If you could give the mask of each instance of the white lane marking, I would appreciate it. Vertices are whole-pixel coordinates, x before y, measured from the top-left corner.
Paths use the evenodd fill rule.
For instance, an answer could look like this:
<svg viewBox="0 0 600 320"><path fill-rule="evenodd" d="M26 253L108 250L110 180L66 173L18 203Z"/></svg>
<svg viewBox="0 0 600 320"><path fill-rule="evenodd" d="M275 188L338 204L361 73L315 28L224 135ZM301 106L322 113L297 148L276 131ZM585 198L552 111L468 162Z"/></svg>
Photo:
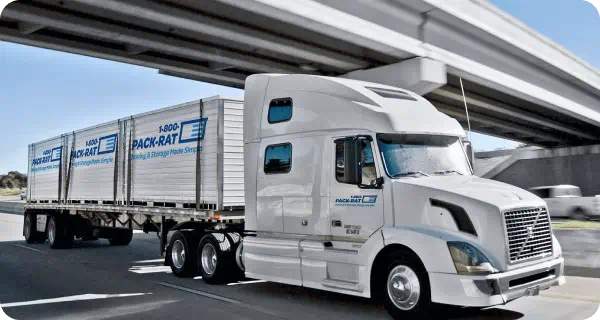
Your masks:
<svg viewBox="0 0 600 320"><path fill-rule="evenodd" d="M138 274L159 273L172 273L171 267L167 266L131 266L128 271L133 272Z"/></svg>
<svg viewBox="0 0 600 320"><path fill-rule="evenodd" d="M141 230L133 230L134 235L135 234L139 234L144 232Z"/></svg>
<svg viewBox="0 0 600 320"><path fill-rule="evenodd" d="M133 316L142 313L147 313L153 310L162 308L168 304L179 302L176 300L164 300L162 301L155 301L138 303L134 303L130 305L114 306L114 305L99 309L93 309L83 310L79 312L75 311L65 314L61 314L55 317L44 317L48 320L107 320L119 317L123 319L136 318L141 318L138 316Z"/></svg>
<svg viewBox="0 0 600 320"><path fill-rule="evenodd" d="M33 248L23 245L18 244L14 244L14 246L15 246L31 250L41 253L41 251L37 249Z"/></svg>
<svg viewBox="0 0 600 320"><path fill-rule="evenodd" d="M155 282L158 284L167 287L191 293L218 300L225 302L236 304L242 304L242 302L241 301L225 297L210 293L185 287L180 286L169 283L163 282Z"/></svg>
<svg viewBox="0 0 600 320"><path fill-rule="evenodd" d="M71 296L57 298L36 300L32 301L20 302L1 304L0 307L5 308L25 306L34 305L55 303L77 301L92 300L112 298L130 297L134 296L149 295L153 293L132 293L128 294L87 294Z"/></svg>
<svg viewBox="0 0 600 320"><path fill-rule="evenodd" d="M193 278L194 280L198 280L202 279L202 276L198 276Z"/></svg>
<svg viewBox="0 0 600 320"><path fill-rule="evenodd" d="M147 260L137 261L133 263L137 263L136 264L153 263L164 262L164 258L160 258L162 259Z"/></svg>
<svg viewBox="0 0 600 320"><path fill-rule="evenodd" d="M229 286L240 285L247 284L264 283L268 281L264 280L252 280L250 281L242 281L234 283L232 283L226 284Z"/></svg>

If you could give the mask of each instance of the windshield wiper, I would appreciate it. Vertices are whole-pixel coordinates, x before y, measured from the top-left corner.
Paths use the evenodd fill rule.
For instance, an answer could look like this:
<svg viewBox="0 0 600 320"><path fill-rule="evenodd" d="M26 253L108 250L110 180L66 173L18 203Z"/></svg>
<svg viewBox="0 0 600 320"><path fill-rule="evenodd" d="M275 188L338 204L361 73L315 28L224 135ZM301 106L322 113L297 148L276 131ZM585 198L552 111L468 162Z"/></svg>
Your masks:
<svg viewBox="0 0 600 320"><path fill-rule="evenodd" d="M408 176L413 176L420 175L424 176L429 177L429 175L421 171L410 171L406 172L400 173L394 175L393 178L396 178Z"/></svg>
<svg viewBox="0 0 600 320"><path fill-rule="evenodd" d="M457 173L461 175L465 175L464 174L456 170L452 169L453 170L437 171L433 173L435 174L439 174L443 175L451 173Z"/></svg>

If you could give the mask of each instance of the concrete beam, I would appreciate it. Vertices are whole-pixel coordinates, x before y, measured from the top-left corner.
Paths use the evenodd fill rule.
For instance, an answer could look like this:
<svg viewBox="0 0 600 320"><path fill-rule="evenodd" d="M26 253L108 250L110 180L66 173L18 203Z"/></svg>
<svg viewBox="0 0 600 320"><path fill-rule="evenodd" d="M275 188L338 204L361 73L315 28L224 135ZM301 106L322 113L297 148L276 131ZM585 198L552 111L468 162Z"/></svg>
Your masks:
<svg viewBox="0 0 600 320"><path fill-rule="evenodd" d="M220 85L237 88L243 89L244 86L239 84L239 82L235 81L226 81L222 80L216 81L214 79L188 73L176 72L171 71L167 70L159 70L159 74L163 75L191 80Z"/></svg>
<svg viewBox="0 0 600 320"><path fill-rule="evenodd" d="M20 2L15 2L1 12L3 17L33 24L45 25L64 32L100 39L110 42L125 44L131 55L139 54L145 49L191 59L229 64L244 69L253 71L264 72L294 73L303 71L298 67L266 59L258 58L248 55L191 42L177 39L152 33L128 28L108 23L79 17L75 15L53 11Z"/></svg>
<svg viewBox="0 0 600 320"><path fill-rule="evenodd" d="M469 117L470 121L479 123L497 128L507 129L507 132L510 132L528 137L536 137L542 139L541 141L548 141L561 143L565 143L565 141L558 137L541 132L515 124L482 115L475 114L470 112ZM457 119L466 120L466 114L444 104L431 101L439 111Z"/></svg>
<svg viewBox="0 0 600 320"><path fill-rule="evenodd" d="M20 32L24 35L28 35L38 31L44 28L45 27L44 25L36 24L25 22L20 22L18 25Z"/></svg>
<svg viewBox="0 0 600 320"><path fill-rule="evenodd" d="M215 63L210 63L209 62L208 67L214 70L225 70L230 69L236 67L229 64L226 64L214 62Z"/></svg>
<svg viewBox="0 0 600 320"><path fill-rule="evenodd" d="M525 121L533 123L543 127L546 127L584 139L597 140L598 138L592 135L570 128L560 125L528 112L522 110L518 110L512 106L504 104L500 102L492 100L476 94L468 92L466 94L466 98L468 106L474 106L478 108L500 114L512 118L521 119ZM435 90L431 95L453 100L463 104L463 96L459 89L448 87Z"/></svg>
<svg viewBox="0 0 600 320"><path fill-rule="evenodd" d="M446 65L437 61L426 58L418 57L394 64L370 69L354 71L344 75L341 77L352 79L374 82L402 88L412 91L418 94L423 95L433 91L447 84L447 74Z"/></svg>
<svg viewBox="0 0 600 320"><path fill-rule="evenodd" d="M224 84L234 86L238 88L243 88L245 81L246 75L223 71L214 70L193 64L187 63L161 58L145 56L131 56L125 51L113 49L91 44L76 42L76 41L36 34L32 34L26 37L22 36L18 30L8 28L4 27L0 27L0 41L6 41L54 50L109 60L156 69L165 70L175 73L181 73L193 75L205 79L210 79L210 83Z"/></svg>
<svg viewBox="0 0 600 320"><path fill-rule="evenodd" d="M148 48L143 46L126 44L125 47L126 51L131 55L135 55L140 54L144 52L148 51Z"/></svg>
<svg viewBox="0 0 600 320"><path fill-rule="evenodd" d="M70 0L72 2L89 6L150 21L174 28L179 30L196 34L207 34L212 36L266 50L312 62L342 71L356 70L368 66L368 62L330 50L320 48L271 33L264 32L198 13L180 9L163 4L145 0L130 0L126 1L112 0Z"/></svg>

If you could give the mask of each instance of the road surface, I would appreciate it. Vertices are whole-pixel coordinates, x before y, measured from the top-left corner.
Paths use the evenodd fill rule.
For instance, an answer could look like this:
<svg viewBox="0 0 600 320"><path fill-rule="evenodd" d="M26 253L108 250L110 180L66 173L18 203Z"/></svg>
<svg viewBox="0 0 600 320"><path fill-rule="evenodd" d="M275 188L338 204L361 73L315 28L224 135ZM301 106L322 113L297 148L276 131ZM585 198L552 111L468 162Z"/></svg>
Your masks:
<svg viewBox="0 0 600 320"><path fill-rule="evenodd" d="M132 243L126 247L110 247L107 241L77 242L71 250L50 250L46 244L26 244L22 239L21 230L23 216L0 214L0 303L7 316L17 319L261 319L390 319L383 307L369 300L315 290L261 281L247 281L225 286L209 286L200 279L180 279L173 276L157 255L158 240L155 234L135 234ZM576 277L569 277L567 285L542 292L542 296L517 300L505 306L481 310L473 309L441 308L442 318L455 319L587 319L599 308L600 295L595 292L600 285L600 279Z"/></svg>

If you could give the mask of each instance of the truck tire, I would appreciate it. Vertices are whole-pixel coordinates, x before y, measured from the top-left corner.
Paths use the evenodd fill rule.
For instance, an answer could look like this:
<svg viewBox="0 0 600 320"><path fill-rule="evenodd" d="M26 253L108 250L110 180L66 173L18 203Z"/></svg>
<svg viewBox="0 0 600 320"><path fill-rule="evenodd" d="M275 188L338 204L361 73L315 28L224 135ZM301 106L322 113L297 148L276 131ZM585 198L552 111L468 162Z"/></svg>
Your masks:
<svg viewBox="0 0 600 320"><path fill-rule="evenodd" d="M65 235L65 229L66 227L64 219L58 216L53 216L48 220L47 227L47 232L46 230L49 246L50 244L50 248L55 249L66 248L72 244L72 235Z"/></svg>
<svg viewBox="0 0 600 320"><path fill-rule="evenodd" d="M204 281L209 284L223 284L230 280L228 277L231 276L231 265L235 263L234 257L231 251L223 251L219 242L213 234L209 233L202 238L199 244L197 254L198 268L200 271Z"/></svg>
<svg viewBox="0 0 600 320"><path fill-rule="evenodd" d="M198 274L196 253L196 249L198 242L196 234L192 231L185 231L181 230L175 232L171 237L170 242L167 248L166 257L173 273L178 277L182 277L182 278L194 276Z"/></svg>
<svg viewBox="0 0 600 320"><path fill-rule="evenodd" d="M131 242L133 234L133 230L123 230L122 232L118 232L116 236L114 238L108 239L109 242L111 246L126 246Z"/></svg>
<svg viewBox="0 0 600 320"><path fill-rule="evenodd" d="M30 244L34 243L38 243L44 240L44 232L37 232L37 216L31 213L27 213L24 219L23 232L26 242Z"/></svg>
<svg viewBox="0 0 600 320"><path fill-rule="evenodd" d="M432 315L432 306L429 279L426 271L419 258L412 253L405 251L399 251L388 256L388 262L384 279L385 283L380 283L378 289L384 291L379 293L379 296L383 298L384 305L389 314L395 319L429 319Z"/></svg>
<svg viewBox="0 0 600 320"><path fill-rule="evenodd" d="M243 243L238 233L234 235L230 233L225 234L231 245L231 249L230 250L233 255L233 262L230 263L230 272L227 278L228 282L235 282L240 281L245 279L245 268L243 265L242 257L243 251Z"/></svg>

